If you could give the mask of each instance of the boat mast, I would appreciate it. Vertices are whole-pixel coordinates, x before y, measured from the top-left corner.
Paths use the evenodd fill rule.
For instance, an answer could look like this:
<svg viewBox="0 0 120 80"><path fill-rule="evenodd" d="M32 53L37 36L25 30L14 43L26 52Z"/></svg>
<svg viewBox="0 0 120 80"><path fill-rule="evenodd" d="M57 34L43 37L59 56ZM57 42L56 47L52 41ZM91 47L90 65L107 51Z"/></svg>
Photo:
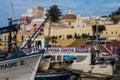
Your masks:
<svg viewBox="0 0 120 80"><path fill-rule="evenodd" d="M11 51L12 43L11 45L12 39L12 34L13 33L9 32L8 39L8 51L11 52ZM8 18L8 25L11 26L12 24L12 7L13 5L11 0L10 1L10 18Z"/></svg>
<svg viewBox="0 0 120 80"><path fill-rule="evenodd" d="M12 8L13 4L11 0L10 1L10 18L12 18Z"/></svg>

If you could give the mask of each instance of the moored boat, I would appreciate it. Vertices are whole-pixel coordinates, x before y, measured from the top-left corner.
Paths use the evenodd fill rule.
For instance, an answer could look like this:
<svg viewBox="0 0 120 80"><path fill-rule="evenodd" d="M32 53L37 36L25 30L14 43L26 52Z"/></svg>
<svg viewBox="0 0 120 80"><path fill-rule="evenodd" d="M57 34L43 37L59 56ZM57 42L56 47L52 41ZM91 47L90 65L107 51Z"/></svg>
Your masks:
<svg viewBox="0 0 120 80"><path fill-rule="evenodd" d="M45 51L44 49L31 50L36 48L32 46L31 43L35 41L31 39L35 39L38 34L38 32L42 26L43 24L44 26L44 24L48 18L48 16L45 20L36 31L32 36L25 44L25 45L20 48L17 45L17 43L15 37L17 34L18 30L16 28L17 24L13 25L12 22L13 21L11 17L9 20L10 25L6 27L0 28L1 32L1 34L5 33L9 33L8 44L8 49L5 53L5 51L2 51L1 55L0 53L0 80L34 80L36 73L38 69L39 64L43 55ZM14 35L12 35L12 32L14 32ZM28 46L28 48L25 47Z"/></svg>
<svg viewBox="0 0 120 80"><path fill-rule="evenodd" d="M90 73L104 75L112 76L114 75L114 71L113 67L115 67L111 64L111 60L109 60L109 64L107 60L106 62L106 56L103 55L104 52L98 52L100 51L95 49L97 48L95 46L89 47L83 46L85 47L77 47L79 48L71 47L64 47L66 48L58 47L51 47L47 48L47 54L44 54L44 56L49 55L52 57L50 62L52 63L56 63L54 67L57 68L62 68L60 67L64 68L62 67L69 69L69 68L77 70L81 70L86 73ZM59 64L59 63L63 63L65 59L65 55L66 57L67 55L71 56L75 56L76 58L70 66L66 65L63 66L63 64ZM40 44L43 45L45 44ZM107 52L106 54L108 54ZM99 57L98 55L99 53ZM112 56L114 56L113 54ZM69 58L68 59L69 61Z"/></svg>
<svg viewBox="0 0 120 80"><path fill-rule="evenodd" d="M48 71L50 72L38 73L36 75L35 80L68 80L70 77L72 73L69 71Z"/></svg>
<svg viewBox="0 0 120 80"><path fill-rule="evenodd" d="M37 69L42 56L42 54L40 53L35 53L37 54L33 54L21 56L8 59L9 60L4 60L0 61L0 80L34 80Z"/></svg>

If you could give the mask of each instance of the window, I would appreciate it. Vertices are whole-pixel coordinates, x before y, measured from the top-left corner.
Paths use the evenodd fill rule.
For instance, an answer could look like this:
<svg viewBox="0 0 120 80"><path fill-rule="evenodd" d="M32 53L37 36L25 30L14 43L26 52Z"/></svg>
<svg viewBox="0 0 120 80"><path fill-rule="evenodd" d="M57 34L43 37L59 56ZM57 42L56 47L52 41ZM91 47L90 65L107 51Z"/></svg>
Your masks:
<svg viewBox="0 0 120 80"><path fill-rule="evenodd" d="M27 37L30 38L30 36Z"/></svg>
<svg viewBox="0 0 120 80"><path fill-rule="evenodd" d="M57 57L57 61L62 61L62 56L58 55Z"/></svg>
<svg viewBox="0 0 120 80"><path fill-rule="evenodd" d="M71 28L74 28L74 26L71 26Z"/></svg>
<svg viewBox="0 0 120 80"><path fill-rule="evenodd" d="M85 27L83 24L83 29Z"/></svg>
<svg viewBox="0 0 120 80"><path fill-rule="evenodd" d="M79 24L78 27L80 27Z"/></svg>
<svg viewBox="0 0 120 80"><path fill-rule="evenodd" d="M108 34L107 31L106 34Z"/></svg>
<svg viewBox="0 0 120 80"><path fill-rule="evenodd" d="M36 24L32 25L35 27L38 25Z"/></svg>
<svg viewBox="0 0 120 80"><path fill-rule="evenodd" d="M113 34L113 32L110 33Z"/></svg>
<svg viewBox="0 0 120 80"><path fill-rule="evenodd" d="M22 42L24 40L24 36L22 36Z"/></svg>
<svg viewBox="0 0 120 80"><path fill-rule="evenodd" d="M68 23L68 25L71 25L71 23Z"/></svg>
<svg viewBox="0 0 120 80"><path fill-rule="evenodd" d="M77 56L76 62L81 62L87 58L87 56Z"/></svg>
<svg viewBox="0 0 120 80"><path fill-rule="evenodd" d="M55 61L55 56L52 56L51 61Z"/></svg>
<svg viewBox="0 0 120 80"><path fill-rule="evenodd" d="M5 41L6 40L6 36L4 36Z"/></svg>
<svg viewBox="0 0 120 80"><path fill-rule="evenodd" d="M117 35L117 30L116 33Z"/></svg>
<svg viewBox="0 0 120 80"><path fill-rule="evenodd" d="M63 35L59 35L59 38L63 37L61 36Z"/></svg>
<svg viewBox="0 0 120 80"><path fill-rule="evenodd" d="M19 29L22 30L22 28Z"/></svg>

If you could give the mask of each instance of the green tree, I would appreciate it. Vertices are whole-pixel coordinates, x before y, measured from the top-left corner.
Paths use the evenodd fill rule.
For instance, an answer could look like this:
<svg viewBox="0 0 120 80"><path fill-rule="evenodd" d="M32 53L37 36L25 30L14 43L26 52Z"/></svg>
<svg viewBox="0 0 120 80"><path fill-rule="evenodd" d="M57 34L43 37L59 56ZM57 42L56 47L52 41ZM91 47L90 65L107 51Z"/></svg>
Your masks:
<svg viewBox="0 0 120 80"><path fill-rule="evenodd" d="M53 22L58 22L59 21L61 16L62 16L62 12L60 10L57 5L54 5L50 7L51 8L47 10L47 15L50 15L50 21Z"/></svg>
<svg viewBox="0 0 120 80"><path fill-rule="evenodd" d="M59 35L59 38L62 38L62 35Z"/></svg>
<svg viewBox="0 0 120 80"><path fill-rule="evenodd" d="M67 35L66 38L69 39L73 38L74 37L70 34L71 35Z"/></svg>
<svg viewBox="0 0 120 80"><path fill-rule="evenodd" d="M80 35L76 33L74 35L75 40L76 39L80 39Z"/></svg>
<svg viewBox="0 0 120 80"><path fill-rule="evenodd" d="M89 38L89 34L84 34L83 32L82 37L83 38Z"/></svg>
<svg viewBox="0 0 120 80"><path fill-rule="evenodd" d="M114 23L115 24L117 24L120 20L120 8L119 6L118 10L115 11L110 14L109 16Z"/></svg>
<svg viewBox="0 0 120 80"><path fill-rule="evenodd" d="M94 25L92 26L93 36L94 36L98 34L100 36L101 33L106 30L106 29L105 25ZM97 29L98 29L98 30L97 31Z"/></svg>
<svg viewBox="0 0 120 80"><path fill-rule="evenodd" d="M57 36L52 36L51 39L57 39Z"/></svg>

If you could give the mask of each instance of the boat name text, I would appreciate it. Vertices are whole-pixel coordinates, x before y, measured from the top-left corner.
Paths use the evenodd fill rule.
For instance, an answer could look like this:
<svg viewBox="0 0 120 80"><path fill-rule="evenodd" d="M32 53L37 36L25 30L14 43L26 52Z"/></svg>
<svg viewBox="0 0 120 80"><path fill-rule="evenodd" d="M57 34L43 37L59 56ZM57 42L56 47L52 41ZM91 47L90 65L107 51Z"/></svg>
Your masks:
<svg viewBox="0 0 120 80"><path fill-rule="evenodd" d="M24 65L24 61L22 60L18 62L17 61L13 62L6 63L4 64L0 64L0 70L8 69L9 68L16 67L22 65Z"/></svg>

